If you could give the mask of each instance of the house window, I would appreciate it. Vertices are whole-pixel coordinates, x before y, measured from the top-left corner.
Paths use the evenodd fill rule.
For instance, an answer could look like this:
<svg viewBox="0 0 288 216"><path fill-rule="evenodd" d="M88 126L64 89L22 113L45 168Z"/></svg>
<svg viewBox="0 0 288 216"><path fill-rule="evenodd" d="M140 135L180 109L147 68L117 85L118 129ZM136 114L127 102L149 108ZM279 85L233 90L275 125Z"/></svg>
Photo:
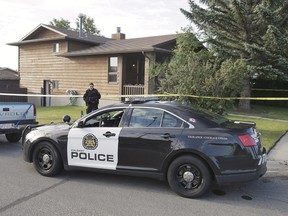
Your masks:
<svg viewBox="0 0 288 216"><path fill-rule="evenodd" d="M54 43L53 46L53 51L54 53L58 53L59 51L59 43Z"/></svg>
<svg viewBox="0 0 288 216"><path fill-rule="evenodd" d="M108 83L115 82L117 82L117 78L118 62L118 57L111 57L109 58L108 73Z"/></svg>

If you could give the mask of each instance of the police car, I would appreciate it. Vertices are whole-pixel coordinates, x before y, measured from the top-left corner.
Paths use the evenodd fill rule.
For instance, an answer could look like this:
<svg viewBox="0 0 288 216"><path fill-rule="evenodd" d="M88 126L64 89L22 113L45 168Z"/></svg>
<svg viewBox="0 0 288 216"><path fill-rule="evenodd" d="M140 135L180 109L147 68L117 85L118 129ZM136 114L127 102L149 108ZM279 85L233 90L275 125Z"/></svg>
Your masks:
<svg viewBox="0 0 288 216"><path fill-rule="evenodd" d="M156 178L162 180L167 180L172 190L181 196L189 198L199 197L208 191L213 181L222 184L255 180L266 173L266 151L261 144L259 134L256 130L255 123L247 122L233 121L212 113L175 102L161 101L143 102L121 103L107 106L91 113L70 124L66 123L45 125L36 127L27 127L23 134L23 144L24 160L34 164L35 169L43 176L53 176L57 174L63 169L81 169L142 176Z"/></svg>

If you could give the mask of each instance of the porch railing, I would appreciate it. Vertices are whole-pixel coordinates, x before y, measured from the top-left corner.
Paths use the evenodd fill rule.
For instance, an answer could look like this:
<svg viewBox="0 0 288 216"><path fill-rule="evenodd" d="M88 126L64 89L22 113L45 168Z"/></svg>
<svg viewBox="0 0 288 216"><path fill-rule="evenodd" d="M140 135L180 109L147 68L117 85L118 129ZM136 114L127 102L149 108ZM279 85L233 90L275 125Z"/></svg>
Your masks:
<svg viewBox="0 0 288 216"><path fill-rule="evenodd" d="M123 95L144 95L144 85L124 85L123 88Z"/></svg>

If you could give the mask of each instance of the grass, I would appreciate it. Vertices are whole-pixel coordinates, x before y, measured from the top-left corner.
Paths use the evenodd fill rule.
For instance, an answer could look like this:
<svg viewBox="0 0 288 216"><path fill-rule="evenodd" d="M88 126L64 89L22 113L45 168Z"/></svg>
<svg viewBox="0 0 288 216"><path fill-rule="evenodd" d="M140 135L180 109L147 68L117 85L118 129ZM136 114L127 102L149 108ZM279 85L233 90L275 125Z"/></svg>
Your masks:
<svg viewBox="0 0 288 216"><path fill-rule="evenodd" d="M282 107L264 106L259 106L253 105L250 111L231 110L228 111L228 113L235 114L249 115L262 117L269 118L285 120L288 120L288 108L286 107Z"/></svg>
<svg viewBox="0 0 288 216"><path fill-rule="evenodd" d="M56 122L62 122L62 119L64 115L68 114L71 118L71 120L75 120L79 119L81 115L81 112L82 110L85 115L86 109L86 107L78 106L58 106L54 107L37 107L37 120L39 123L40 124L48 124L52 122L58 123Z"/></svg>
<svg viewBox="0 0 288 216"><path fill-rule="evenodd" d="M259 106L253 106L252 110L248 112L238 111L234 110L229 112L228 119L247 121L252 121L256 123L257 130L262 134L262 142L265 148L270 152L271 149L280 138L288 129L288 122L284 122L275 120L262 119L250 117L255 116L276 119L288 120L288 109L286 108L275 107ZM58 107L37 107L37 119L39 122L39 124L48 124L52 122L62 122L63 115L69 114L71 118L73 120L79 119L82 110L85 114L86 106L60 106ZM243 116L235 116L237 115L245 115Z"/></svg>

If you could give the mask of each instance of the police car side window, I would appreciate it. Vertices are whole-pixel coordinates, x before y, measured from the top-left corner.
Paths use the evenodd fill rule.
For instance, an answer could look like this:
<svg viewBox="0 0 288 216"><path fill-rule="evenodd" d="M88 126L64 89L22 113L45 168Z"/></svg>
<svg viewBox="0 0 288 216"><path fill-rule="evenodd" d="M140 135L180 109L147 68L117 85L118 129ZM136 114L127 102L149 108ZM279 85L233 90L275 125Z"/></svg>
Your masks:
<svg viewBox="0 0 288 216"><path fill-rule="evenodd" d="M85 121L84 127L99 127L100 125L100 116L94 115L96 116L93 116Z"/></svg>
<svg viewBox="0 0 288 216"><path fill-rule="evenodd" d="M162 125L162 127L182 127L182 126L184 122L178 118L170 114L165 112L164 115Z"/></svg>
<svg viewBox="0 0 288 216"><path fill-rule="evenodd" d="M94 115L85 121L84 127L118 127L122 118L124 111L123 109L119 109L115 110L111 110L97 114Z"/></svg>
<svg viewBox="0 0 288 216"><path fill-rule="evenodd" d="M164 112L160 110L156 109L142 108L134 108L132 112L131 118L130 120L129 127L160 127L160 125L162 118Z"/></svg>

